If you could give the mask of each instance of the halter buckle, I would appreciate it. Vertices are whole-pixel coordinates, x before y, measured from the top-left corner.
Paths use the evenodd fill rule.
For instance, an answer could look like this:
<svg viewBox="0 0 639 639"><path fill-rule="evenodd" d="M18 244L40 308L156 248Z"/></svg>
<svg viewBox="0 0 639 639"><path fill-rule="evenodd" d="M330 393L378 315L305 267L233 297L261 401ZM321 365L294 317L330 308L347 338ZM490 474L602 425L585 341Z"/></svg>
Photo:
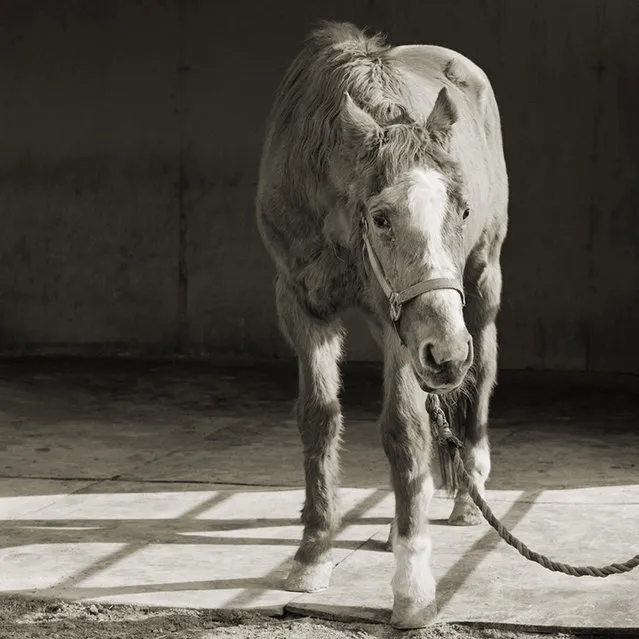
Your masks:
<svg viewBox="0 0 639 639"><path fill-rule="evenodd" d="M397 293L393 292L389 297L390 309L390 316L392 321L396 323L399 319L401 314L402 306L401 302L399 302Z"/></svg>

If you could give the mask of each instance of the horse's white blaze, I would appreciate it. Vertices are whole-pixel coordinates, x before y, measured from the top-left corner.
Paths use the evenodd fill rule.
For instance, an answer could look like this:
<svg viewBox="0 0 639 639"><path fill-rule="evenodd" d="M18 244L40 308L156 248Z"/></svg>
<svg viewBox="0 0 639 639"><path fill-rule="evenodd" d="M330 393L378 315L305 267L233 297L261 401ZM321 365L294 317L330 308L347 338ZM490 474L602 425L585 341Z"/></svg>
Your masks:
<svg viewBox="0 0 639 639"><path fill-rule="evenodd" d="M424 236L426 243L424 261L434 273L446 273L453 269L453 265L444 243L443 230L448 199L445 181L441 173L433 169L413 169L411 173L411 185L408 192L408 203L413 227L419 230Z"/></svg>
<svg viewBox="0 0 639 639"><path fill-rule="evenodd" d="M433 277L450 277L454 275L455 269L449 252L446 248L444 238L444 227L448 198L445 181L441 173L433 169L413 169L410 178L412 183L408 192L408 203L413 227L420 231L425 241L425 247L423 260ZM439 307L441 316L447 319L446 333L453 335L462 334L465 330L461 309L461 299L456 291L443 289L429 293L432 303Z"/></svg>
<svg viewBox="0 0 639 639"><path fill-rule="evenodd" d="M416 604L427 604L433 601L435 597L436 584L430 568L430 558L432 543L429 535L422 534L411 538L397 536L393 541L393 550L396 563L395 571L392 581L393 593L395 597L411 599Z"/></svg>

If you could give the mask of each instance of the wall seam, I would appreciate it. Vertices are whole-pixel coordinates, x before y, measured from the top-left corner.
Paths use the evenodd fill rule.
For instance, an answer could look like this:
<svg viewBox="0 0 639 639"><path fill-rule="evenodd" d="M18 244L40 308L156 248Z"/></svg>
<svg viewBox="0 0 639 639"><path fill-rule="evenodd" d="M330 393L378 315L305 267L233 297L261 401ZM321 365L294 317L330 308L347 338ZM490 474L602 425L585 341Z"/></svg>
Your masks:
<svg viewBox="0 0 639 639"><path fill-rule="evenodd" d="M603 46L602 42L605 31L605 0L601 0L596 14L598 44L595 65L596 76L595 93L597 99L593 117L593 133L591 151L591 161L590 165L592 174L591 185L590 204L588 212L588 224L587 253L588 257L587 284L588 295L590 299L589 310L586 315L585 342L585 370L589 372L592 368L593 317L592 310L595 306L593 302L596 291L596 268L594 250L594 242L597 225L599 194L599 180L595 177L598 173L600 164L600 139L602 120L604 95L603 91L605 67Z"/></svg>
<svg viewBox="0 0 639 639"><path fill-rule="evenodd" d="M177 318L177 332L176 347L178 354L184 355L188 352L189 334L188 311L188 257L187 253L188 231L188 219L186 207L186 193L189 187L186 168L185 93L185 76L189 69L185 57L185 0L178 0L178 64L177 68L178 78L177 96L178 108L178 168L177 191L178 225L178 256L177 261L178 283Z"/></svg>

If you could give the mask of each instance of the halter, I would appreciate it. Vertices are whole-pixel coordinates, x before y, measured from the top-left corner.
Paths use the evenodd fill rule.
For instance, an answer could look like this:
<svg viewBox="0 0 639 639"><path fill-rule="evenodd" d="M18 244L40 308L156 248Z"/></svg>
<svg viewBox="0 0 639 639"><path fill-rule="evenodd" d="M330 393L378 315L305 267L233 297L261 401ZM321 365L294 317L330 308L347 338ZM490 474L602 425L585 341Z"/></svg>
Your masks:
<svg viewBox="0 0 639 639"><path fill-rule="evenodd" d="M458 291L462 299L462 305L465 306L465 298L462 285L456 280L447 278L434 278L416 283L398 292L394 291L385 276L382 268L368 237L369 229L367 217L364 213L361 220L362 226L363 245L364 251L368 256L368 260L376 277L390 304L389 314L394 328L402 344L404 343L399 333L397 325L404 305L421 294L441 289L452 289Z"/></svg>

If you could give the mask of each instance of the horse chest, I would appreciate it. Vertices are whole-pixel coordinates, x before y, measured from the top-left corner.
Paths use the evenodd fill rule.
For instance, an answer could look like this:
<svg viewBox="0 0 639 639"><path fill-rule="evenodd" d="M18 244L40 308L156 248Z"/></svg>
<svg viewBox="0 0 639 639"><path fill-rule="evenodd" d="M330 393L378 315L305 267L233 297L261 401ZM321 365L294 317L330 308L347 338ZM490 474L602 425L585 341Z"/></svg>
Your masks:
<svg viewBox="0 0 639 639"><path fill-rule="evenodd" d="M303 297L305 305L318 317L328 317L347 308L355 303L357 285L358 269L346 251L338 246L326 246L312 254L299 257L299 269L295 278L300 293Z"/></svg>

